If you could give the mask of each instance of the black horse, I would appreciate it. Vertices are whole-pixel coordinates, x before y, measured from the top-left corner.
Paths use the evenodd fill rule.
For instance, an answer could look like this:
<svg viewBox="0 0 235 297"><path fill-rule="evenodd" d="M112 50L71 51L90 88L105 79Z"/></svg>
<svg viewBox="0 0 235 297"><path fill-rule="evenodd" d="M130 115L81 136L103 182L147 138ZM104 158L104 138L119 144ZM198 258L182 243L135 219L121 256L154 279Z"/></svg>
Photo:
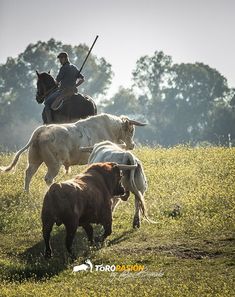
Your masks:
<svg viewBox="0 0 235 297"><path fill-rule="evenodd" d="M95 103L91 97L84 95L78 93L71 96L70 98L63 101L63 105L57 110L52 112L53 123L60 123L71 122L76 121L80 119L95 115L97 114L97 108ZM50 93L55 91L58 87L54 79L50 74L45 72L39 73L36 71L38 77L37 84L37 90L36 99L39 104L43 103L45 99ZM47 124L47 119L45 113L45 107L42 113L43 124Z"/></svg>

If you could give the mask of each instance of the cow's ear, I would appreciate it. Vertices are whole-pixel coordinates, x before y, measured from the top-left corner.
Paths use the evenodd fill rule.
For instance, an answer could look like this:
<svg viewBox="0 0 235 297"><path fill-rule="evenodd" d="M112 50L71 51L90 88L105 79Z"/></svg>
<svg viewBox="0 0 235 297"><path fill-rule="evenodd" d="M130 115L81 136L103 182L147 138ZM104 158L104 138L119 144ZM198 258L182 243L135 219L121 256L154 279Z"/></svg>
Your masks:
<svg viewBox="0 0 235 297"><path fill-rule="evenodd" d="M125 119L124 122L124 130L126 131L130 130L129 129L130 124L128 119Z"/></svg>
<svg viewBox="0 0 235 297"><path fill-rule="evenodd" d="M123 126L124 131L127 131L129 127L129 119L125 116L121 116L122 124L122 128Z"/></svg>
<svg viewBox="0 0 235 297"><path fill-rule="evenodd" d="M50 74L51 69L50 71L49 69L48 74Z"/></svg>
<svg viewBox="0 0 235 297"><path fill-rule="evenodd" d="M39 74L40 75L38 71L36 69L36 73L39 78Z"/></svg>

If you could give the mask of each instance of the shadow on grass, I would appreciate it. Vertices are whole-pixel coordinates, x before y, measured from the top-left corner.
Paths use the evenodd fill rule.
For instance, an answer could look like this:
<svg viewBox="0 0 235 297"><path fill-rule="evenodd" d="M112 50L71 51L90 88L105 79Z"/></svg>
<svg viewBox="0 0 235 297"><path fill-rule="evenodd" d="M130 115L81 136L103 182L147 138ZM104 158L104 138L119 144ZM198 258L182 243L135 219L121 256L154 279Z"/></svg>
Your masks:
<svg viewBox="0 0 235 297"><path fill-rule="evenodd" d="M26 250L21 254L18 255L18 261L14 264L9 265L9 266L2 269L3 274L0 278L5 279L9 281L17 281L21 282L29 279L36 280L44 280L49 278L58 274L72 265L73 261L69 256L66 249L65 244L65 229L59 228L56 233L52 234L51 239L51 244L53 253L53 257L50 259L44 259L44 241L42 240ZM83 261L82 258L87 258L90 254L90 248L88 244L87 238L82 228L78 228L73 244L74 252L76 259L81 257L81 261Z"/></svg>
<svg viewBox="0 0 235 297"><path fill-rule="evenodd" d="M131 229L129 230L124 232L119 236L113 239L108 242L108 246L109 246L113 245L118 244L123 241L128 240L129 240L129 236L133 233L137 231L135 229Z"/></svg>
<svg viewBox="0 0 235 297"><path fill-rule="evenodd" d="M6 267L1 267L2 272L0 278L11 282L14 281L22 282L28 280L43 281L57 275L68 268L72 271L72 267L75 265L84 263L85 259L92 258L92 252L96 252L100 247L90 247L88 244L87 236L82 228L78 228L73 244L73 249L76 262L69 257L65 245L65 231L62 226L51 235L51 244L53 253L53 257L50 259L44 259L44 241L42 240L26 250L17 256L18 260L15 264L12 263ZM107 246L118 244L123 241L128 240L129 235L135 231L133 230L122 232L124 233L108 242ZM94 232L96 228L100 231L99 227L95 225Z"/></svg>

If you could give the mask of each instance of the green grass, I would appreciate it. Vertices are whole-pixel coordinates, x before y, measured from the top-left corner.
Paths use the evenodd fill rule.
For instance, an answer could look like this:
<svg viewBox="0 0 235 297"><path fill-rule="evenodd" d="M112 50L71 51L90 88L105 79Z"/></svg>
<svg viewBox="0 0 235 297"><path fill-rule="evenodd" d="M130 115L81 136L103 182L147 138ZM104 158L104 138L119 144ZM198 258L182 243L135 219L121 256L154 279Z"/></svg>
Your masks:
<svg viewBox="0 0 235 297"><path fill-rule="evenodd" d="M149 217L158 223L153 225L143 220L140 230L132 230L132 223L134 207L132 195L128 201L119 204L114 214L113 232L104 247L90 249L87 244L87 240L83 230L79 227L74 244L78 258L73 262L69 259L64 246L64 227L53 227L52 244L55 256L49 261L44 260L43 255L44 244L42 239L40 215L43 198L47 188L44 182L45 166L41 167L31 183L31 191L29 195L23 192L24 170L26 166L26 156L22 157L15 173L0 174L0 296L174 296L234 296L235 286L235 149L217 148L204 148L194 149L186 147L177 147L172 149L157 149L143 148L135 150L135 154L142 160L148 181L149 188L145 196ZM95 271L89 272L72 273L73 266L83 263L88 257L93 264L116 265L140 264L144 266L143 274L132 272L126 274ZM84 167L74 166L70 175L66 177L62 171L56 180L65 180L76 174ZM12 155L0 155L0 165L6 165L10 162ZM179 215L173 216L175 205L179 205L180 211Z"/></svg>

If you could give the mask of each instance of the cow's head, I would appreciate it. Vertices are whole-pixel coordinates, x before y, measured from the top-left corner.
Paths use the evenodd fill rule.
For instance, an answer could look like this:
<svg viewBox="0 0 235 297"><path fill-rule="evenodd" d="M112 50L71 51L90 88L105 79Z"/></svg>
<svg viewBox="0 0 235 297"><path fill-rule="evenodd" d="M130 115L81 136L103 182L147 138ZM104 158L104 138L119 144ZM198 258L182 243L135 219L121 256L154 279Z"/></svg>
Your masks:
<svg viewBox="0 0 235 297"><path fill-rule="evenodd" d="M122 175L117 163L111 162L107 162L103 163L95 163L90 166L87 171L87 172L91 170L92 171L94 170L100 172L98 173L102 174L104 180L111 195L111 197L116 196L120 196L124 195L125 191L124 187L122 186L121 181Z"/></svg>
<svg viewBox="0 0 235 297"><path fill-rule="evenodd" d="M121 182L122 176L121 171L118 164L114 162L107 162L102 164L106 164L105 167L105 171L108 172L108 176L111 183L110 184L109 183L112 196L120 196L124 195L125 191L125 190ZM107 182L107 177L106 180Z"/></svg>
<svg viewBox="0 0 235 297"><path fill-rule="evenodd" d="M125 189L122 184L121 181L122 175L120 170L118 166L119 165L114 165L113 168L113 172L115 181L114 185L115 184L114 190L113 192L113 196L123 196L125 193Z"/></svg>
<svg viewBox="0 0 235 297"><path fill-rule="evenodd" d="M135 144L133 140L135 130L135 126L145 126L146 124L147 123L143 123L133 120L129 119L128 117L122 116L121 115L122 125L122 126L120 138L119 140L125 142L126 146L126 149L132 150L135 146Z"/></svg>

